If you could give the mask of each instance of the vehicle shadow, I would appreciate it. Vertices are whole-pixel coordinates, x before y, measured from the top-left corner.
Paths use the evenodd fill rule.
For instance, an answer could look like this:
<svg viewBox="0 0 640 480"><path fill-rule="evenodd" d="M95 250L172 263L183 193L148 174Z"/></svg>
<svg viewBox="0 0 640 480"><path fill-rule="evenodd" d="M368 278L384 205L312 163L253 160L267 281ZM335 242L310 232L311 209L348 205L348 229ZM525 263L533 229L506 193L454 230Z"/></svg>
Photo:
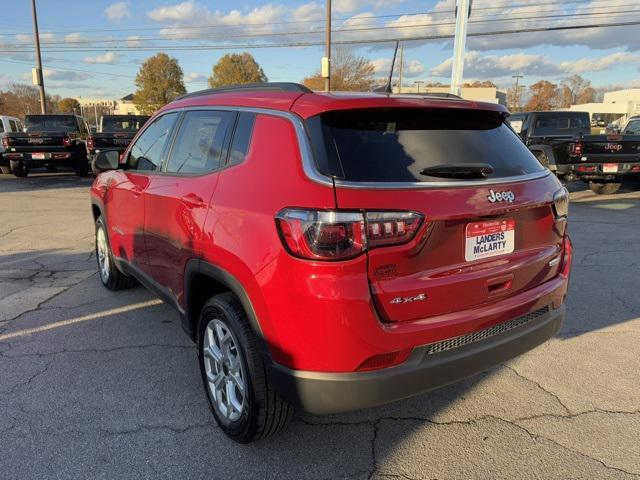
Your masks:
<svg viewBox="0 0 640 480"><path fill-rule="evenodd" d="M83 187L89 187L93 181L93 176L81 177L76 176L74 172L70 171L48 172L44 170L37 170L30 173L28 177L24 178L18 178L12 175L0 175L0 193L9 193L25 191L53 190Z"/></svg>

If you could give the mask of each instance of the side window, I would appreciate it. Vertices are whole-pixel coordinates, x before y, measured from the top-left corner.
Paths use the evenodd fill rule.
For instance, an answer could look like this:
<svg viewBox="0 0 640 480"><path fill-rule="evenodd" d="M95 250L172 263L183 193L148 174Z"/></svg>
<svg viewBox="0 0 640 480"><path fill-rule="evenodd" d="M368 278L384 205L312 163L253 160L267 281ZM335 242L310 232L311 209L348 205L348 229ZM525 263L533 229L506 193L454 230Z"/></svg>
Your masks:
<svg viewBox="0 0 640 480"><path fill-rule="evenodd" d="M128 161L128 168L136 170L153 171L159 170L162 163L164 149L178 114L174 112L163 115L158 118L144 130L131 149Z"/></svg>
<svg viewBox="0 0 640 480"><path fill-rule="evenodd" d="M185 114L171 152L171 156L167 165L167 172L174 173L204 173L213 171L220 167L226 156L226 141L236 114L230 112L210 111L190 111Z"/></svg>
<svg viewBox="0 0 640 480"><path fill-rule="evenodd" d="M9 120L10 126L10 131L14 132L18 132L19 130L17 122L13 120Z"/></svg>
<svg viewBox="0 0 640 480"><path fill-rule="evenodd" d="M242 163L245 159L248 153L256 117L254 113L243 112L239 114L230 151L229 160L228 164L231 165Z"/></svg>
<svg viewBox="0 0 640 480"><path fill-rule="evenodd" d="M1 133L5 132L4 123L4 122L1 118L0 121L0 133Z"/></svg>

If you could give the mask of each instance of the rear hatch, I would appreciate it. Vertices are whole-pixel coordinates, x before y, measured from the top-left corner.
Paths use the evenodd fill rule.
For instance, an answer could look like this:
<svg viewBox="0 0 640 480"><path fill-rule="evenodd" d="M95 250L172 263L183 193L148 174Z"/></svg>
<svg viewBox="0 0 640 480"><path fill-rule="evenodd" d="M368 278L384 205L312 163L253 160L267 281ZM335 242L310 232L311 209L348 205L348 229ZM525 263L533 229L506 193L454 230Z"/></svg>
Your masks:
<svg viewBox="0 0 640 480"><path fill-rule="evenodd" d="M598 160L607 161L618 159L621 161L635 161L640 160L640 135L591 135L582 137L581 141L582 145L582 156L587 156L588 160L596 163Z"/></svg>
<svg viewBox="0 0 640 480"><path fill-rule="evenodd" d="M8 134L10 147L20 148L20 150L25 150L25 147L32 147L32 149L37 149L46 146L52 146L63 147L63 138L68 136L63 132L32 131L34 132Z"/></svg>
<svg viewBox="0 0 640 480"><path fill-rule="evenodd" d="M429 109L388 109L384 110L354 110L325 113L308 121L319 170L339 172L336 182L336 201L339 209L388 213L376 226L377 214L369 214L367 227L369 235L404 230L405 226L393 221L393 212L413 212L423 216L421 225L412 239L401 244L368 249L368 277L376 308L383 321L396 322L426 319L487 304L494 303L540 285L558 274L564 223L555 221L552 198L562 187L533 156L520 140L503 122L503 113L477 110Z"/></svg>
<svg viewBox="0 0 640 480"><path fill-rule="evenodd" d="M118 133L107 133L95 134L92 136L93 140L93 144L94 148L121 147L126 147L130 143L136 132L120 132Z"/></svg>

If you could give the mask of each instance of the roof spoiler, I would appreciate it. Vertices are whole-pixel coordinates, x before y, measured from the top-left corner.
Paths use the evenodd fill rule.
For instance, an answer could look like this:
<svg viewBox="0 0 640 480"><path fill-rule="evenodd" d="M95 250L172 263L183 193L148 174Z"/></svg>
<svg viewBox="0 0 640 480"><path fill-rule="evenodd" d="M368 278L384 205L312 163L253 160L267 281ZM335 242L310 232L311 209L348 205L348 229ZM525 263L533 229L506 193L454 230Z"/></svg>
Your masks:
<svg viewBox="0 0 640 480"><path fill-rule="evenodd" d="M292 82L260 82L256 83L238 84L217 88L212 88L188 93L175 99L178 100L207 95L235 92L268 91L297 92L304 93L313 93L312 90L301 84Z"/></svg>

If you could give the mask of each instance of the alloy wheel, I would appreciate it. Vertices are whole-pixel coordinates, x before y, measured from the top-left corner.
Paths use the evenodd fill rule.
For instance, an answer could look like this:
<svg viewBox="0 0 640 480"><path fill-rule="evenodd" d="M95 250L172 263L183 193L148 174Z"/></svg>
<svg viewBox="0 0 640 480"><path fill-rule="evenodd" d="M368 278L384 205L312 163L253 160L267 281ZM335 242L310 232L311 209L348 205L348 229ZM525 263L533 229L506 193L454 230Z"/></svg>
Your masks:
<svg viewBox="0 0 640 480"><path fill-rule="evenodd" d="M247 401L246 396L247 386L241 351L237 340L230 328L220 319L213 319L208 323L203 340L203 354L206 378L213 404L221 419L227 424L239 420L246 406Z"/></svg>

